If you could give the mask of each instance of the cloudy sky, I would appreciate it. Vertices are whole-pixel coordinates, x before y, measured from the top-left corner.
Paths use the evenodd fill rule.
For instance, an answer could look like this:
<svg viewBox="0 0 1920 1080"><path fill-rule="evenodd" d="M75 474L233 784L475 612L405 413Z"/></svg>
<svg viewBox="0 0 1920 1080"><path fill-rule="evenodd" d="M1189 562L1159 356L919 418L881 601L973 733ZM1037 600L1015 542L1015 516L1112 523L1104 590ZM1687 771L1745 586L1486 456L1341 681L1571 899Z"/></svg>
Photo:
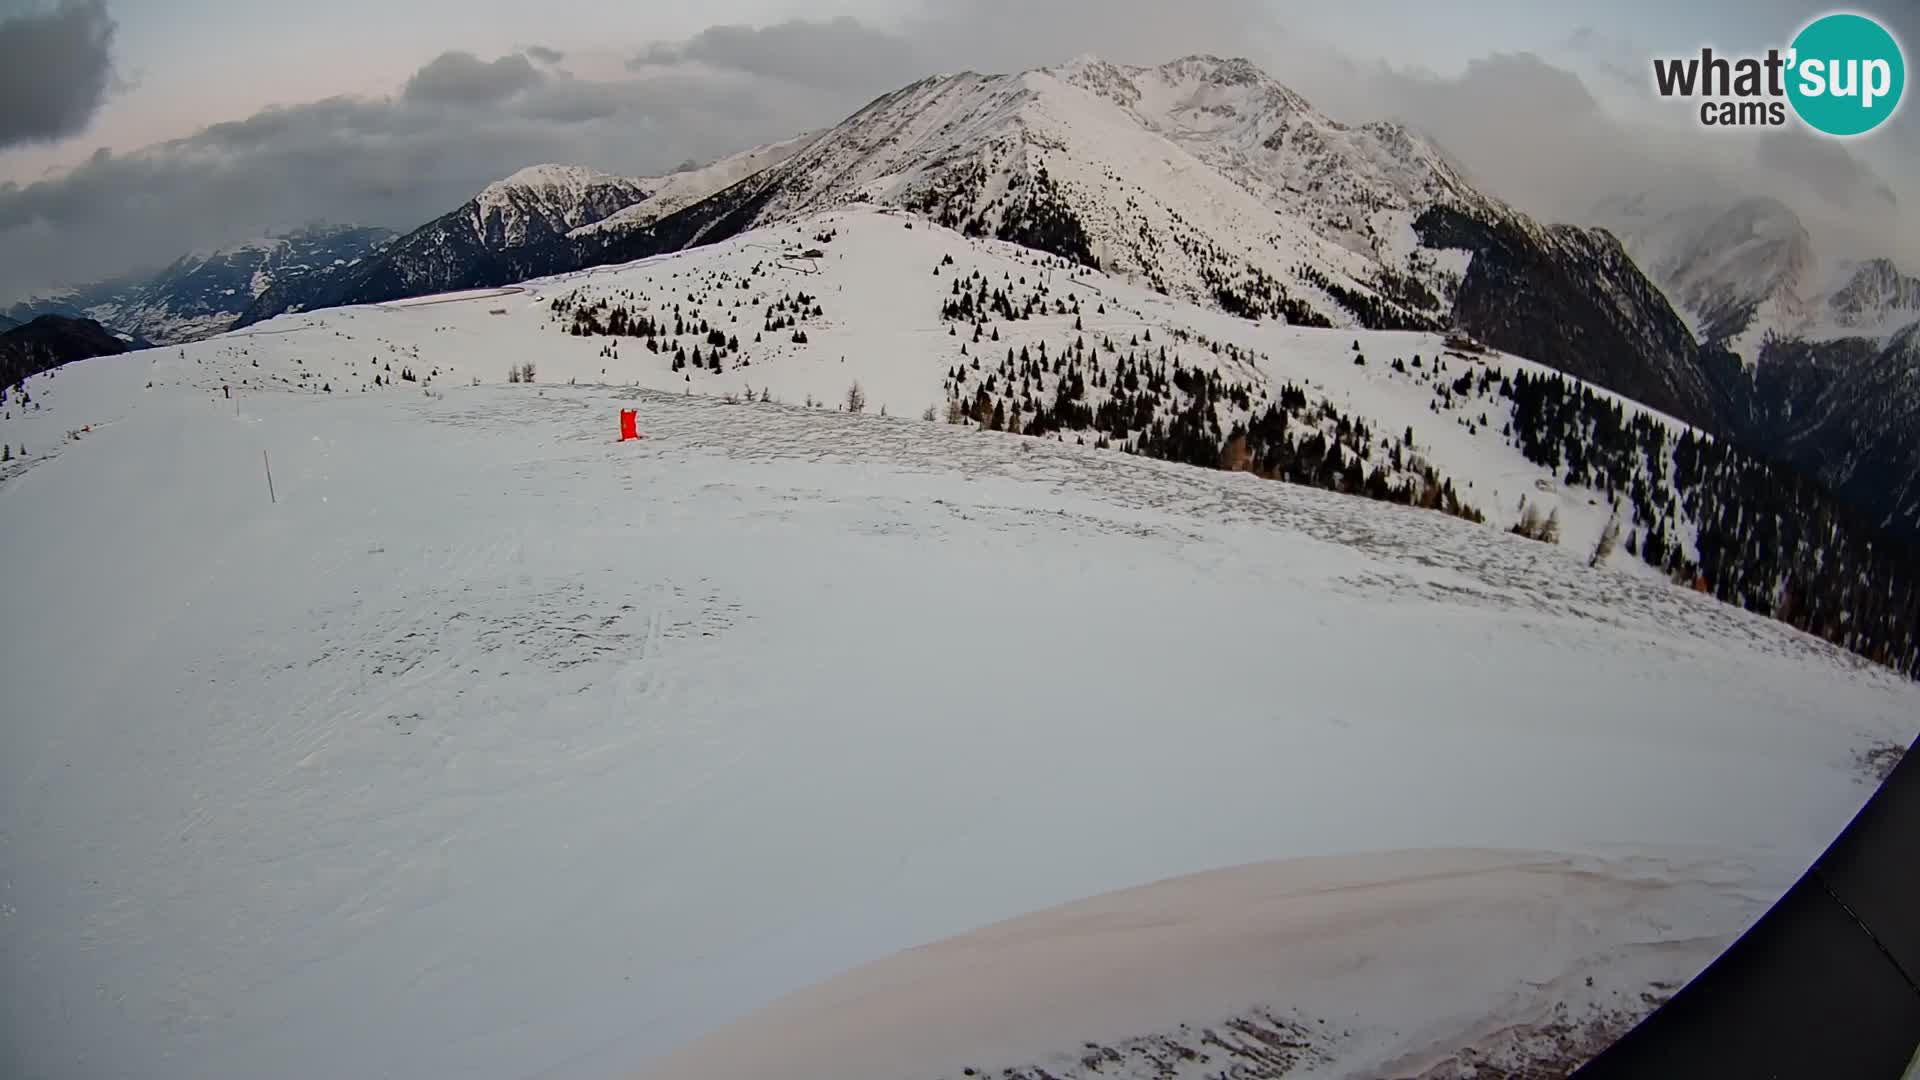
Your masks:
<svg viewBox="0 0 1920 1080"><path fill-rule="evenodd" d="M163 263L181 253L315 220L411 228L459 204L491 180L538 161L570 161L625 174L656 173L832 123L879 94L933 71L1014 71L1092 53L1124 63L1155 63L1196 51L1248 57L1342 121L1397 116L1431 132L1490 190L1543 217L1578 221L1599 197L1629 191L1769 193L1788 199L1830 247L1885 249L1920 269L1920 240L1905 208L1920 205L1920 122L1909 108L1873 136L1844 143L1795 133L1702 134L1688 108L1657 100L1650 90L1650 56L1774 46L1828 5L1797 0L1460 0L1351 0L1338 4L1264 0L658 0L629 4L574 0L0 0L0 304L27 291ZM1920 41L1920 16L1910 0L1859 9L1883 18L1908 42Z"/></svg>

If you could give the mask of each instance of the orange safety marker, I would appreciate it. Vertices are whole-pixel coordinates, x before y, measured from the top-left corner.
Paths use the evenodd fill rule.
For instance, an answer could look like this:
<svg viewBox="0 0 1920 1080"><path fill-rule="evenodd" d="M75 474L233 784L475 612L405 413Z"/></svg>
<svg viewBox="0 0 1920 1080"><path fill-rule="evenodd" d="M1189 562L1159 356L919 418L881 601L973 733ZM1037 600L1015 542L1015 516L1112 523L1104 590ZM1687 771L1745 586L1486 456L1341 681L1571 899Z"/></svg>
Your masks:
<svg viewBox="0 0 1920 1080"><path fill-rule="evenodd" d="M637 430L637 409L621 409L620 414L620 432L619 441L637 440L643 437Z"/></svg>

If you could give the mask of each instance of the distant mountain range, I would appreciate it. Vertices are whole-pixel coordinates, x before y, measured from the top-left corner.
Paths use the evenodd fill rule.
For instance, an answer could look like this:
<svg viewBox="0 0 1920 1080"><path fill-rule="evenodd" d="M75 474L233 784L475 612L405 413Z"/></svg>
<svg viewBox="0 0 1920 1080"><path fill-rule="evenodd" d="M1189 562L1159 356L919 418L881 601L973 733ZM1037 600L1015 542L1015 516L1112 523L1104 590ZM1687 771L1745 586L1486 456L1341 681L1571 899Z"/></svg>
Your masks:
<svg viewBox="0 0 1920 1080"><path fill-rule="evenodd" d="M640 229L786 158L804 139L755 149L702 167L663 177L623 178L575 166L549 164L530 167L491 185L466 204L394 241L370 258L311 277L291 279L262 291L238 318L238 325L247 325L279 314L511 283L595 264L594 254L633 230Z"/></svg>
<svg viewBox="0 0 1920 1080"><path fill-rule="evenodd" d="M17 324L47 313L95 320L130 340L172 345L224 332L268 289L356 264L394 238L392 230L358 226L317 226L183 256L156 274L118 278L25 300L0 313Z"/></svg>
<svg viewBox="0 0 1920 1080"><path fill-rule="evenodd" d="M1757 198L1663 206L1652 194L1608 200L1594 214L1619 232L1626 245L1723 362L1710 368L1719 387L1721 421L1728 431L1752 446L1798 467L1873 514L1880 524L1909 536L1920 536L1920 296L1920 279L1904 274L1888 259L1854 260L1823 257L1794 211L1775 199Z"/></svg>
<svg viewBox="0 0 1920 1080"><path fill-rule="evenodd" d="M167 343L296 312L498 285L676 251L840 205L871 203L903 208L971 234L1006 239L1246 317L1320 326L1455 331L1607 387L1696 426L1805 467L1897 529L1920 536L1920 414L1907 324L1920 318L1920 283L1887 262L1823 263L1791 209L1771 199L1668 205L1650 193L1610 200L1590 216L1602 228L1542 224L1476 187L1436 144L1399 123L1340 124L1247 61L1195 55L1155 67L1125 67L1089 57L1016 75L937 75L880 97L836 126L668 176L627 178L567 165L536 165L490 185L465 204L401 237L379 230L312 231L185 260L148 282L115 282L6 312L16 319L48 309L90 315L123 334Z"/></svg>

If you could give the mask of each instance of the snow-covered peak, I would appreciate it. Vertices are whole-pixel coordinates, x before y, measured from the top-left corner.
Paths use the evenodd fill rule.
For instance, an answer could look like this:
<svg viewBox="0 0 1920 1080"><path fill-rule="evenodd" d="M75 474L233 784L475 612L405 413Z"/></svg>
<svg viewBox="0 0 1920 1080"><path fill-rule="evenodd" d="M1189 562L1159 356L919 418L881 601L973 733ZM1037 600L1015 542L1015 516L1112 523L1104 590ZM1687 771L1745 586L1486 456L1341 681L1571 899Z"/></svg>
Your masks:
<svg viewBox="0 0 1920 1080"><path fill-rule="evenodd" d="M1876 258L1855 264L1843 284L1827 298L1828 316L1839 326L1866 331L1890 329L1911 322L1920 311L1920 279L1902 273L1890 259Z"/></svg>
<svg viewBox="0 0 1920 1080"><path fill-rule="evenodd" d="M525 167L505 178L488 185L476 198L484 205L506 199L523 192L534 191L546 193L579 194L598 184L622 179L584 166L553 163L546 163Z"/></svg>
<svg viewBox="0 0 1920 1080"><path fill-rule="evenodd" d="M1068 84L1082 88L1124 105L1131 105L1139 99L1138 90L1133 84L1128 70L1090 53L1080 55L1063 64L1043 70L1045 74Z"/></svg>
<svg viewBox="0 0 1920 1080"><path fill-rule="evenodd" d="M1085 57L1051 71L1057 78L1109 100L1266 201L1275 202L1336 233L1348 231L1372 209L1444 202L1490 211L1494 205L1477 194L1437 146L1398 123L1380 122L1351 127L1320 113L1305 99L1246 59L1192 55L1153 67L1124 67Z"/></svg>
<svg viewBox="0 0 1920 1080"><path fill-rule="evenodd" d="M1724 343L1749 363L1757 362L1764 341L1777 337L1820 339L1860 336L1883 341L1920 315L1920 279L1904 274L1891 260L1824 257L1798 215L1782 201L1766 196L1677 198L1644 192L1610 198L1595 208L1594 219L1617 233L1634 258L1660 286L1676 308L1688 314L1701 338Z"/></svg>
<svg viewBox="0 0 1920 1080"><path fill-rule="evenodd" d="M1087 55L1044 73L1138 111L1143 119L1160 122L1159 126L1178 118L1201 130L1221 130L1223 120L1284 110L1290 112L1313 112L1311 106L1293 91L1274 80L1246 59L1224 59L1208 55L1192 55L1152 67L1118 65Z"/></svg>
<svg viewBox="0 0 1920 1080"><path fill-rule="evenodd" d="M855 201L902 206L968 232L998 236L1144 281L1175 295L1258 315L1296 320L1437 325L1465 266L1458 252L1425 251L1412 223L1428 208L1443 205L1533 228L1507 207L1477 193L1434 145L1399 124L1341 125L1246 60L1193 55L1152 67L1127 66L1087 54L1056 66L1003 75L963 74L925 79L883 96L719 204L709 220L731 229L784 220ZM713 225L694 223L686 231L698 235Z"/></svg>
<svg viewBox="0 0 1920 1080"><path fill-rule="evenodd" d="M1701 338L1726 343L1751 362L1758 345L1768 335L1804 330L1808 312L1806 293L1815 287L1817 261L1809 234L1795 212L1776 199L1764 197L1686 201L1663 200L1647 192L1605 200L1594 212L1595 218L1617 235L1638 264L1655 280L1677 308L1689 313Z"/></svg>
<svg viewBox="0 0 1920 1080"><path fill-rule="evenodd" d="M544 234L562 235L572 230L601 220L652 195L650 181L612 175L578 165L544 164L527 167L486 187L472 202L472 227L491 247L521 246Z"/></svg>

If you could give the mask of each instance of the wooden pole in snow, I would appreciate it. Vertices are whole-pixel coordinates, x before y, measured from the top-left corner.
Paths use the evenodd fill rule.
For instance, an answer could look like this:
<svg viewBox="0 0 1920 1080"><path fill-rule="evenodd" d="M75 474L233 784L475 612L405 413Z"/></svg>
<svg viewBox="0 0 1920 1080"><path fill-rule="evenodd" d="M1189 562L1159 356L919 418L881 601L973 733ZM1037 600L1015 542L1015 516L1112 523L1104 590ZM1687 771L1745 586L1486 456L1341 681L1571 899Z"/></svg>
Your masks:
<svg viewBox="0 0 1920 1080"><path fill-rule="evenodd" d="M267 483L269 488L270 502L277 503L277 498L275 494L271 475L270 462L267 451L263 449L263 464L265 468Z"/></svg>

